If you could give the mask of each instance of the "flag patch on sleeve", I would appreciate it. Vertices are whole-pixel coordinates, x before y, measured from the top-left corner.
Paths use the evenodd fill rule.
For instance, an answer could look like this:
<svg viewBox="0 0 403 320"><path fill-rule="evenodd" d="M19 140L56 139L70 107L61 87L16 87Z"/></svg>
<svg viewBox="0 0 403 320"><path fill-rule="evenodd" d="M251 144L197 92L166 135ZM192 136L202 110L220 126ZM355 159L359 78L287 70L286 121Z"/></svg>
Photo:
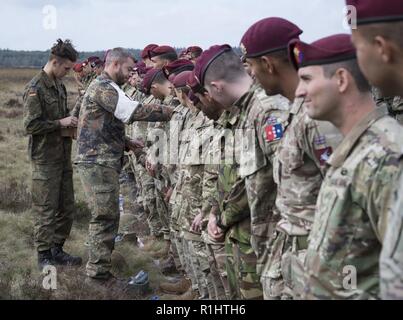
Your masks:
<svg viewBox="0 0 403 320"><path fill-rule="evenodd" d="M279 140L283 137L284 133L283 127L281 123L278 123L274 125L267 125L265 129L266 134L266 138L267 142L270 142Z"/></svg>

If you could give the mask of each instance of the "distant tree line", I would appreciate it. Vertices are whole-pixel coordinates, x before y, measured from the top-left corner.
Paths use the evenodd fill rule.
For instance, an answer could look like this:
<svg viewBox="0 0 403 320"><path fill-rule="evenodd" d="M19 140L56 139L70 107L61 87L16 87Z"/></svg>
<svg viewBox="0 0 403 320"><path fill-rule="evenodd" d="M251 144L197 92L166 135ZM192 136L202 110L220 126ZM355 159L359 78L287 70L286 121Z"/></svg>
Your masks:
<svg viewBox="0 0 403 320"><path fill-rule="evenodd" d="M49 55L49 51L18 51L6 49L0 49L0 67L10 67L39 68L45 65L48 60ZM96 51L94 52L79 52L79 61L82 61L91 56L97 56L102 59L104 57L105 51ZM136 59L139 59L141 50L137 49L128 49Z"/></svg>
<svg viewBox="0 0 403 320"><path fill-rule="evenodd" d="M48 59L49 55L49 51L18 51L6 49L0 49L0 67L29 68L39 68L45 65ZM94 52L80 52L79 59L81 62L91 56L97 56L103 58L106 51L96 51ZM128 49L136 59L140 59L141 49ZM239 48L233 48L240 56L241 52ZM185 48L175 48L179 52Z"/></svg>

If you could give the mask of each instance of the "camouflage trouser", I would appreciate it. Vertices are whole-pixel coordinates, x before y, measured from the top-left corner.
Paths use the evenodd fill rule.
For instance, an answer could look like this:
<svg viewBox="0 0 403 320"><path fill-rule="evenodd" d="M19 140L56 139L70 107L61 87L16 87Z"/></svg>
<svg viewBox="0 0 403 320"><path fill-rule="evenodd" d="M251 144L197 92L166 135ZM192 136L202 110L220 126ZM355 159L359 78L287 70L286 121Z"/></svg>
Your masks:
<svg viewBox="0 0 403 320"><path fill-rule="evenodd" d="M267 300L290 299L301 299L303 294L304 286L304 271L303 266L307 245L307 236L298 237L296 236L289 236L284 233L279 232L277 237L273 244L272 250L267 263L261 280L264 291L264 298Z"/></svg>
<svg viewBox="0 0 403 320"><path fill-rule="evenodd" d="M48 250L55 245L63 245L70 233L73 221L74 211L75 213L73 182L72 177L73 173L71 163L69 158L65 163L48 165L41 165L32 163L32 210L35 217L35 244L38 251L43 251Z"/></svg>
<svg viewBox="0 0 403 320"><path fill-rule="evenodd" d="M192 288L194 291L198 290L198 282L197 275L192 267L191 254L188 241L186 241L181 235L180 239L182 240L178 241L177 240L177 245L182 244L182 249L180 250L182 253L182 259L183 263L182 264L184 267L186 274L190 279L192 284Z"/></svg>
<svg viewBox="0 0 403 320"><path fill-rule="evenodd" d="M89 227L89 259L86 268L88 276L95 278L103 278L108 277L111 267L111 256L115 243L115 238L117 234L119 225L119 174L116 170L93 164L95 165L78 165L80 177L85 193L90 205L92 215Z"/></svg>
<svg viewBox="0 0 403 320"><path fill-rule="evenodd" d="M403 300L403 208L403 198L401 195L401 188L403 181L403 175L401 172L400 176L400 180L397 184L396 190L393 193L392 200L393 206L388 217L388 228L384 239L382 251L380 258L380 288L382 300Z"/></svg>
<svg viewBox="0 0 403 320"><path fill-rule="evenodd" d="M149 175L144 167L140 163L135 165L136 178L138 177L141 185L142 193L143 204L145 211L147 215L147 220L150 230L151 235L158 237L163 236L162 231L162 223L159 216L157 205L156 194L155 187L154 178Z"/></svg>
<svg viewBox="0 0 403 320"><path fill-rule="evenodd" d="M256 267L257 259L250 243L242 243L229 237L229 232L227 232L225 243L225 250L227 254L226 268L228 277L230 300L242 299L243 300L259 300L264 299L259 277L256 272Z"/></svg>
<svg viewBox="0 0 403 320"><path fill-rule="evenodd" d="M138 223L144 219L144 211L141 205L137 203L138 190L134 175L130 167L128 167L120 174L120 194L123 198L123 212L121 212L120 222L119 227L119 233L126 235L131 234L135 234L135 228ZM147 230L144 230L144 233L147 233Z"/></svg>
<svg viewBox="0 0 403 320"><path fill-rule="evenodd" d="M225 246L224 243L215 242L210 239L207 233L203 233L203 238L205 242L208 258L210 268L209 279L210 282L213 283L214 289L214 295L213 300L227 300L229 296L229 291L227 275L225 264L226 260Z"/></svg>
<svg viewBox="0 0 403 320"><path fill-rule="evenodd" d="M170 231L169 227L170 213L170 205L165 202L163 194L156 188L155 187L155 192L156 204L159 220L161 223L161 233L162 233L165 240L170 240L170 235L169 237Z"/></svg>
<svg viewBox="0 0 403 320"><path fill-rule="evenodd" d="M214 292L213 285L208 279L209 270L209 266L206 249L205 245L203 241L199 241L184 239L183 241L187 243L187 247L189 251L190 257L190 261L191 271L196 282L196 286L202 298L208 298L214 296Z"/></svg>
<svg viewBox="0 0 403 320"><path fill-rule="evenodd" d="M172 253L174 260L176 268L181 271L186 272L186 268L185 263L183 249L182 239L179 235L179 232L171 230L170 234L171 244Z"/></svg>

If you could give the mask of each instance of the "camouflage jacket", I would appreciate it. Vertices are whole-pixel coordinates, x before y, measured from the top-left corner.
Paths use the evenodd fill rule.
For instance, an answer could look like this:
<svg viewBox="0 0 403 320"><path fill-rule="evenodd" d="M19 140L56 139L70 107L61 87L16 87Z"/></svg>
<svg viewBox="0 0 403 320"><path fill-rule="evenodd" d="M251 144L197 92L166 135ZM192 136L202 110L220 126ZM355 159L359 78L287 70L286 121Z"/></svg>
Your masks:
<svg viewBox="0 0 403 320"><path fill-rule="evenodd" d="M169 123L169 132L167 132L169 135L169 151L168 155L169 159L169 163L167 164L167 168L170 178L172 185L176 185L178 178L179 172L178 168L179 160L179 147L182 142L182 137L185 128L188 122L189 118L191 118L191 113L189 108L180 104L174 109L171 120Z"/></svg>
<svg viewBox="0 0 403 320"><path fill-rule="evenodd" d="M185 238L196 240L200 238L200 234L191 233L190 229L191 225L195 217L199 214L202 207L202 186L204 171L204 165L203 152L209 143L209 137L207 133L212 126L212 122L201 111L197 110L196 112L192 111L192 116L187 123L182 136L181 149L180 168L182 180L181 183L182 205L178 221Z"/></svg>
<svg viewBox="0 0 403 320"><path fill-rule="evenodd" d="M60 129L61 127L58 120L69 116L67 104L67 94L66 89L62 82L58 80L54 81L42 70L39 74L32 79L26 87L23 99L24 101L24 116L23 123L26 135L29 135L29 155L31 160L39 164L45 164L60 163L71 158L71 148L72 142L71 138L62 137Z"/></svg>
<svg viewBox="0 0 403 320"><path fill-rule="evenodd" d="M319 194L316 215L310 237L305 263L307 298L328 299L364 299L377 298L379 294L379 259L387 221L387 214L393 189L392 183L400 170L399 162L402 155L401 140L403 129L396 121L388 116L386 108L378 108L362 119L344 139L328 161L330 167ZM350 277L354 277L353 281L346 281Z"/></svg>
<svg viewBox="0 0 403 320"><path fill-rule="evenodd" d="M125 133L125 124L129 124L135 121L169 121L171 110L159 105L143 105L128 98L124 93L110 78L105 72L101 76L91 83L85 95L80 113L78 129L77 150L77 155L75 163L88 163L106 166L120 171L121 169L126 140Z"/></svg>
<svg viewBox="0 0 403 320"><path fill-rule="evenodd" d="M95 72L91 72L85 77L81 80L82 85L82 89L79 92L79 96L72 111L71 110L71 115L78 118L80 113L80 110L81 108L84 95L92 81L97 78L97 74Z"/></svg>
<svg viewBox="0 0 403 320"><path fill-rule="evenodd" d="M257 273L261 274L263 265L267 259L271 246L271 241L275 239L276 229L276 225L279 220L279 216L274 210L277 188L273 178L273 164L278 144L282 138L288 115L289 104L288 100L280 96L276 96L268 97L262 88L255 86L242 103L247 106L247 115L242 124L240 125L244 131L249 131L251 136L250 146L243 146L242 150L247 152L241 157L240 174L245 180L246 193L250 210L251 220L251 244L258 258ZM250 136L246 132L243 136Z"/></svg>
<svg viewBox="0 0 403 320"><path fill-rule="evenodd" d="M280 143L274 165L274 177L278 187L277 191L276 206L282 217L277 228L282 232L289 235L300 236L304 236L308 235L314 219L315 209L317 198L326 170L326 162L334 150L338 145L342 139L340 132L329 122L315 121L309 118L304 107L302 100L297 99L294 103L291 109L287 128L284 137Z"/></svg>
<svg viewBox="0 0 403 320"><path fill-rule="evenodd" d="M244 168L245 154L249 154L249 140L254 141L254 137L250 137L251 132L243 130L243 126L247 118L251 100L255 95L255 89L253 86L251 90L244 94L239 100L235 102L233 107L237 112L230 115L224 127L226 129L224 137L225 139L225 147L221 154L221 161L219 165L218 190L218 202L220 206L220 213L218 221L218 225L222 228L228 230L227 238L249 245L251 232L250 227L250 211L247 194L245 186L245 180L242 176L241 172ZM245 145L247 152L244 151ZM244 222L248 219L249 223Z"/></svg>
<svg viewBox="0 0 403 320"><path fill-rule="evenodd" d="M401 124L403 124L403 98L398 96L394 97L383 97L379 89L378 89L374 87L372 89L372 94L375 101L378 106L382 106L382 105L386 104L390 116L394 118Z"/></svg>
<svg viewBox="0 0 403 320"><path fill-rule="evenodd" d="M152 163L157 164L155 184L156 182L156 188L160 191L171 186L172 185L168 168L170 156L170 121L166 121L164 122L157 122L149 123L148 128L148 144L149 148L148 153L148 160ZM181 103L173 96L168 96L162 101L162 105L173 110Z"/></svg>
<svg viewBox="0 0 403 320"><path fill-rule="evenodd" d="M204 158L205 162L202 186L202 206L201 210L206 224L208 222L209 216L212 211L217 214L219 209L219 205L217 201L218 198L217 187L219 172L219 159L214 159L215 156L220 154L222 149L220 142L225 135L224 129L228 118L231 114L227 111L224 111L218 120L213 123L213 132L211 141L207 148L205 157Z"/></svg>
<svg viewBox="0 0 403 320"><path fill-rule="evenodd" d="M403 166L400 167L400 177L395 186L393 194L391 209L389 216L388 226L383 245L380 262L380 278L381 298L387 300L403 300L403 209L403 197L401 191L403 187Z"/></svg>
<svg viewBox="0 0 403 320"><path fill-rule="evenodd" d="M176 168L177 173L177 177L173 192L170 201L173 209L171 219L171 225L176 231L182 230L181 225L182 214L184 211L184 206L189 207L189 204L184 200L183 193L183 189L185 176L186 172L185 168L186 168L183 164L188 150L190 141L188 133L190 128L200 126L200 120L197 124L195 120L199 114L201 120L201 114L195 110L189 110L187 114L178 147L178 158Z"/></svg>

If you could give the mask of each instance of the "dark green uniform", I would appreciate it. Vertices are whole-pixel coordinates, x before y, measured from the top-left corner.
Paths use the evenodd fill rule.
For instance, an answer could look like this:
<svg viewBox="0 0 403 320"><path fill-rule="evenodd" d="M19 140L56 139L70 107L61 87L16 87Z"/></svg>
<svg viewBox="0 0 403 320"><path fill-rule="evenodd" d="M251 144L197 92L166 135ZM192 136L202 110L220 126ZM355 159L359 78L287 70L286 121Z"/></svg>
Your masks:
<svg viewBox="0 0 403 320"><path fill-rule="evenodd" d="M29 135L29 154L32 165L32 196L33 204L32 209L36 218L35 227L35 243L38 251L48 250L55 245L63 245L70 232L72 224L74 211L74 196L72 176L71 154L72 138L62 137L58 120L69 116L67 105L67 94L65 86L58 80L54 81L42 70L26 87L24 95L24 126L26 134Z"/></svg>

